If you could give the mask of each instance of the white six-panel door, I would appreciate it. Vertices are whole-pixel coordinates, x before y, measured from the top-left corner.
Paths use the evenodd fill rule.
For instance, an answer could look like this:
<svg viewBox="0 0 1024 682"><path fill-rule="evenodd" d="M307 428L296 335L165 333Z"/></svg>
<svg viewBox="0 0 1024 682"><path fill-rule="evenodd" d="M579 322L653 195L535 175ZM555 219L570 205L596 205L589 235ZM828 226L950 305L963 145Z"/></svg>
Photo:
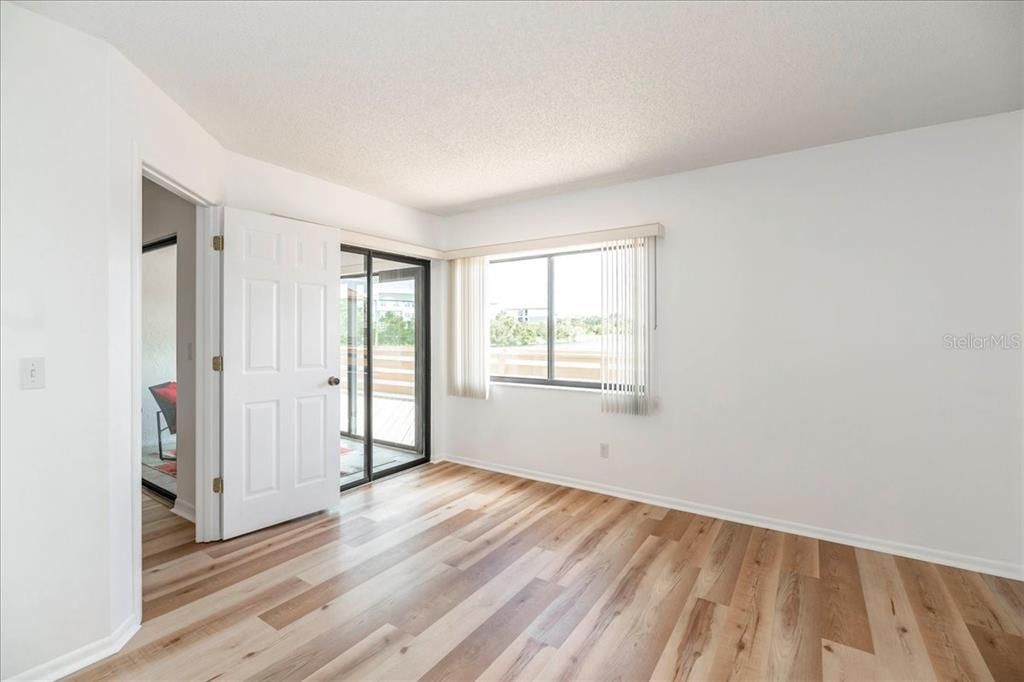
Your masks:
<svg viewBox="0 0 1024 682"><path fill-rule="evenodd" d="M224 217L223 293L223 538L229 538L336 505L339 497L339 390L330 380L339 375L338 324L340 252L337 231L325 227L227 207Z"/></svg>

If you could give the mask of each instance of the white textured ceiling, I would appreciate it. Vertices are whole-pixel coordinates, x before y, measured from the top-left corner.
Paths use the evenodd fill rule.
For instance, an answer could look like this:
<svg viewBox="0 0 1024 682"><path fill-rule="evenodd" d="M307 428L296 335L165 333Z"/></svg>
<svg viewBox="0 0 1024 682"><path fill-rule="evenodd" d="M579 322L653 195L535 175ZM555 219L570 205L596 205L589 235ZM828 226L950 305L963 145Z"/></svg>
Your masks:
<svg viewBox="0 0 1024 682"><path fill-rule="evenodd" d="M671 3L446 3L24 2L27 7L107 40L121 51L229 149L431 212L448 214L522 197L651 176L887 132L1021 108L1024 100L1024 4L1019 2Z"/></svg>

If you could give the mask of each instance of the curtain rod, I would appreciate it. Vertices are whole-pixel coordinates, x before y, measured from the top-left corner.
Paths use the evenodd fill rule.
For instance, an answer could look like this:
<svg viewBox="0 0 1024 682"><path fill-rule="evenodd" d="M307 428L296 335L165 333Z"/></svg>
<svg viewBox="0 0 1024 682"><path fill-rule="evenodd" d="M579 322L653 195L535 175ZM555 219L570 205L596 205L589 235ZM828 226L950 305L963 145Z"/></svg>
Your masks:
<svg viewBox="0 0 1024 682"><path fill-rule="evenodd" d="M443 252L446 259L450 259L480 256L486 256L522 252L546 250L556 248L567 247L640 237L664 237L664 226L660 223L647 224L576 233L542 238L485 245L447 251Z"/></svg>
<svg viewBox="0 0 1024 682"><path fill-rule="evenodd" d="M660 223L654 223L574 233L534 239L481 245L467 248L444 251L421 245L379 236L359 231L278 213L271 213L279 217L336 229L342 234L342 238L350 245L437 260L452 260L458 258L516 253L593 244L621 239L644 237L664 237L664 226Z"/></svg>

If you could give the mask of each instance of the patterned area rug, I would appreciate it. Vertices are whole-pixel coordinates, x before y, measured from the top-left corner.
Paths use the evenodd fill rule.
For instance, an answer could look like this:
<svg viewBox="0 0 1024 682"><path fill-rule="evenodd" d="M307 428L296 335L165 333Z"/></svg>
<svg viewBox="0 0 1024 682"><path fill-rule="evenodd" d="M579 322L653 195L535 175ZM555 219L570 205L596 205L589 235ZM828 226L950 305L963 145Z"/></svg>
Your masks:
<svg viewBox="0 0 1024 682"><path fill-rule="evenodd" d="M142 477L144 481L164 491L172 498L176 494L177 462L173 460L161 460L157 452L153 450L144 452L142 456ZM165 448L165 454L174 454L175 450L171 448Z"/></svg>
<svg viewBox="0 0 1024 682"><path fill-rule="evenodd" d="M343 477L362 472L363 468L362 453L354 454L354 449L343 445L340 448L340 475Z"/></svg>

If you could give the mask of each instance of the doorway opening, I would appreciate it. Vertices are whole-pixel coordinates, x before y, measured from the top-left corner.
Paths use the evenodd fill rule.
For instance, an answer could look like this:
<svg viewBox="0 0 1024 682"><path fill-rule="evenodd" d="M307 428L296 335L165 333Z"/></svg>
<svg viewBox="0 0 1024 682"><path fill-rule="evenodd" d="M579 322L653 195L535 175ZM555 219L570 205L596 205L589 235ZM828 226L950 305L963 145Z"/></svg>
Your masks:
<svg viewBox="0 0 1024 682"><path fill-rule="evenodd" d="M341 262L339 308L340 369L340 488L344 490L429 461L429 361L430 355L429 304L429 261L343 245Z"/></svg>
<svg viewBox="0 0 1024 682"><path fill-rule="evenodd" d="M195 498L195 283L196 205L143 177L142 187L141 326L141 479L146 489L174 503L174 511L190 521L194 520Z"/></svg>
<svg viewBox="0 0 1024 682"><path fill-rule="evenodd" d="M142 261L142 325L143 329L142 350L142 481L144 486L170 500L177 498L177 413L178 393L177 370L177 264L178 252L176 234L143 245Z"/></svg>

